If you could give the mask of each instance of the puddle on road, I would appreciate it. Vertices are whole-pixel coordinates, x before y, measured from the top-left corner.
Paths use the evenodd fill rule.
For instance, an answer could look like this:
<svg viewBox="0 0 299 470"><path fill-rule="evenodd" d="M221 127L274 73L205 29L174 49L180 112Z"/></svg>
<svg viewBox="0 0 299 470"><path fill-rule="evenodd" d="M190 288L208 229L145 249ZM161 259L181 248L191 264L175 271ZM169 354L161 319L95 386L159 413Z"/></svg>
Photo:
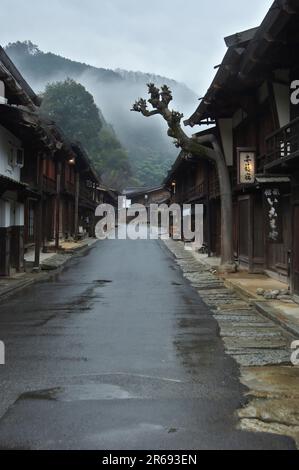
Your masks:
<svg viewBox="0 0 299 470"><path fill-rule="evenodd" d="M25 399L36 400L50 400L66 402L79 401L102 400L127 399L138 398L119 386L108 384L88 384L86 385L75 385L35 391L26 393L20 396L20 399L27 400Z"/></svg>
<svg viewBox="0 0 299 470"><path fill-rule="evenodd" d="M241 368L241 382L250 389L247 394L251 399L245 407L238 411L238 416L240 420L240 428L247 431L264 432L281 435L285 435L294 439L299 449L299 367L283 366L264 366L262 367L245 367Z"/></svg>

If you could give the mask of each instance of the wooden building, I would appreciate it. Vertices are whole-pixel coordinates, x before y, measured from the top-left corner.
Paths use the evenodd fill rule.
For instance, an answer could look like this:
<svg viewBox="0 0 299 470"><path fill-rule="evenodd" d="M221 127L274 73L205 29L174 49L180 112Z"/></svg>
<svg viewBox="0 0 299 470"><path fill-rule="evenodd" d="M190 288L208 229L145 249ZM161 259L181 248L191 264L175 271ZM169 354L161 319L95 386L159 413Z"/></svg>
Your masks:
<svg viewBox="0 0 299 470"><path fill-rule="evenodd" d="M94 236L95 218L95 210L98 203L108 201L116 205L117 195L103 185L99 175L84 150L79 143L71 143L55 123L40 116L38 109L40 101L12 63L2 48L0 48L0 276L8 276L24 269L24 250L35 249L35 258L34 265L38 268L40 261L40 251L59 250L61 241L67 239L77 239L86 236Z"/></svg>
<svg viewBox="0 0 299 470"><path fill-rule="evenodd" d="M219 185L215 167L210 162L199 159L191 154L186 154L182 151L175 162L164 181L165 188L168 188L171 194L171 203L179 204L183 210L183 204L191 205L191 216L192 230L194 230L194 226L195 204L202 207L201 214L203 230L202 237L202 242L199 248L203 247L210 256L217 256L220 252L220 206ZM218 226L217 230L211 230L211 226Z"/></svg>
<svg viewBox="0 0 299 470"><path fill-rule="evenodd" d="M215 132L222 147L230 173L233 190L234 214L234 249L237 262L251 272L266 272L270 275L289 282L294 293L299 294L299 103L295 80L299 80L299 62L298 55L299 33L299 3L293 0L275 0L260 27L230 36L225 39L228 50L208 91L196 111L185 124L192 126L213 123ZM218 240L220 227L215 221L210 228Z"/></svg>
<svg viewBox="0 0 299 470"><path fill-rule="evenodd" d="M131 201L131 204L139 204L143 205L147 207L151 204L162 204L168 202L170 198L170 193L168 189L164 186L153 187L137 188L128 188L123 191L123 195L129 200Z"/></svg>
<svg viewBox="0 0 299 470"><path fill-rule="evenodd" d="M123 199L122 203L126 208L130 208L133 205L141 205L146 208L147 222L150 223L150 219L151 215L150 206L153 205L160 205L168 203L170 200L170 191L163 184L162 186L154 187L132 188L127 188L123 190L122 195ZM127 222L130 222L135 219L135 216L127 216Z"/></svg>
<svg viewBox="0 0 299 470"><path fill-rule="evenodd" d="M35 121L34 114L39 101L37 97L10 60L2 48L0 46L0 275L8 276L13 272L22 270L24 266L24 222L25 216L24 207L29 199L38 200L39 196L22 180L22 174L24 167L34 166L39 152L44 152L49 143L48 137Z"/></svg>
<svg viewBox="0 0 299 470"><path fill-rule="evenodd" d="M36 249L36 265L39 265L38 254L41 248L44 252L51 250L58 249L60 240L75 235L74 218L75 207L74 205L75 195L74 188L73 163L75 156L70 144L61 131L53 122L38 118L40 126L42 127L49 137L50 146L43 153L39 152L36 158L31 160L30 165L25 165L22 171L22 181L26 182L39 196L39 199L29 198L25 206L25 246L27 250L34 245Z"/></svg>
<svg viewBox="0 0 299 470"><path fill-rule="evenodd" d="M95 237L95 227L96 223L95 216L95 211L97 206L105 202L110 201L110 194L107 194L109 190L103 184L97 172L84 149L79 143L71 145L75 155L75 164L73 168L74 172L74 178L76 189L75 205L76 209L75 226L76 236L82 236L84 233L91 237Z"/></svg>

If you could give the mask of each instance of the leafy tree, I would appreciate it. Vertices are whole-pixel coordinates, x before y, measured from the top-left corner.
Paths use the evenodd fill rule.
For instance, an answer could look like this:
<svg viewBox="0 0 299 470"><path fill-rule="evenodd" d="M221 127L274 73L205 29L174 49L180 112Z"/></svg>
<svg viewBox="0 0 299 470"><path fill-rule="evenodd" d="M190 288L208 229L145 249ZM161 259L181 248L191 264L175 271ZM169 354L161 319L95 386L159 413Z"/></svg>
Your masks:
<svg viewBox="0 0 299 470"><path fill-rule="evenodd" d="M122 188L130 183L131 177L131 169L128 160L128 156L126 150L121 145L116 136L112 126L108 125L105 122L100 132L101 150L94 160L97 167L101 172L104 180L109 181L110 186L120 188Z"/></svg>
<svg viewBox="0 0 299 470"><path fill-rule="evenodd" d="M37 45L32 43L29 39L28 40L22 42L18 41L14 42L16 43L10 43L9 42L5 49L9 54L9 51L13 50L15 54L16 55L20 57L28 55L32 55L41 54L41 53Z"/></svg>
<svg viewBox="0 0 299 470"><path fill-rule="evenodd" d="M133 167L134 174L136 174L136 178L146 186L157 186L161 184L173 162L171 158L161 161L161 157L159 153L148 153L148 155L143 158L136 161Z"/></svg>
<svg viewBox="0 0 299 470"><path fill-rule="evenodd" d="M122 147L118 140L112 127L107 124L95 103L92 95L80 84L69 78L63 82L57 82L48 84L42 98L41 112L48 117L56 122L62 129L70 140L75 141L80 141L83 146L91 158L107 184L118 189L128 184L128 180L131 175L131 171L126 151Z"/></svg>
<svg viewBox="0 0 299 470"><path fill-rule="evenodd" d="M73 79L68 79L64 82L58 82L48 85L43 96L42 107L42 112L46 114L58 124L70 139L80 141L83 146L88 150L91 155L100 147L100 139L99 134L102 128L103 124L100 118L98 109L95 104L92 95L88 93L82 85L77 83Z"/></svg>

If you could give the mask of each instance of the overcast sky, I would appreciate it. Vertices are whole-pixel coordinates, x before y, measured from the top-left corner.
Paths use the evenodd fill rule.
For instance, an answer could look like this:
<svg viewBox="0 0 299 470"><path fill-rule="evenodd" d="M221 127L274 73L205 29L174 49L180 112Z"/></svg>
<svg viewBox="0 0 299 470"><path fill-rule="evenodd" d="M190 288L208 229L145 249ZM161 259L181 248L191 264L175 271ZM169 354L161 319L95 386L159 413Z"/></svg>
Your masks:
<svg viewBox="0 0 299 470"><path fill-rule="evenodd" d="M0 40L2 45L19 40L30 40L39 46L41 50L53 52L75 60L106 68L116 68L155 73L184 82L201 96L206 89L215 73L213 67L221 62L225 49L223 37L258 25L273 2L268 0L80 0L1 0L1 11L5 18L1 21Z"/></svg>

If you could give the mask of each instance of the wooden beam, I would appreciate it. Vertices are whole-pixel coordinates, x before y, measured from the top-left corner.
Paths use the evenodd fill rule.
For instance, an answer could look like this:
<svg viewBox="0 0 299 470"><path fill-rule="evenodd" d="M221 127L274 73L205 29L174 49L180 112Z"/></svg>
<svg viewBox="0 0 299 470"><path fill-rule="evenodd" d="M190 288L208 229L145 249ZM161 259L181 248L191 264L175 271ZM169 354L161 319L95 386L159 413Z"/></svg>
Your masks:
<svg viewBox="0 0 299 470"><path fill-rule="evenodd" d="M78 171L76 172L75 189L75 216L74 220L75 230L75 237L77 240L79 233L79 199L80 179L80 175Z"/></svg>
<svg viewBox="0 0 299 470"><path fill-rule="evenodd" d="M38 186L40 197L36 204L35 213L35 252L34 267L39 268L40 264L40 256L42 237L42 202L43 180L43 159L40 153L38 156L37 168L38 174Z"/></svg>
<svg viewBox="0 0 299 470"><path fill-rule="evenodd" d="M56 165L56 180L57 184L56 203L56 216L55 245L56 250L60 249L59 248L59 243L60 223L60 215L61 189L61 162L57 160Z"/></svg>

